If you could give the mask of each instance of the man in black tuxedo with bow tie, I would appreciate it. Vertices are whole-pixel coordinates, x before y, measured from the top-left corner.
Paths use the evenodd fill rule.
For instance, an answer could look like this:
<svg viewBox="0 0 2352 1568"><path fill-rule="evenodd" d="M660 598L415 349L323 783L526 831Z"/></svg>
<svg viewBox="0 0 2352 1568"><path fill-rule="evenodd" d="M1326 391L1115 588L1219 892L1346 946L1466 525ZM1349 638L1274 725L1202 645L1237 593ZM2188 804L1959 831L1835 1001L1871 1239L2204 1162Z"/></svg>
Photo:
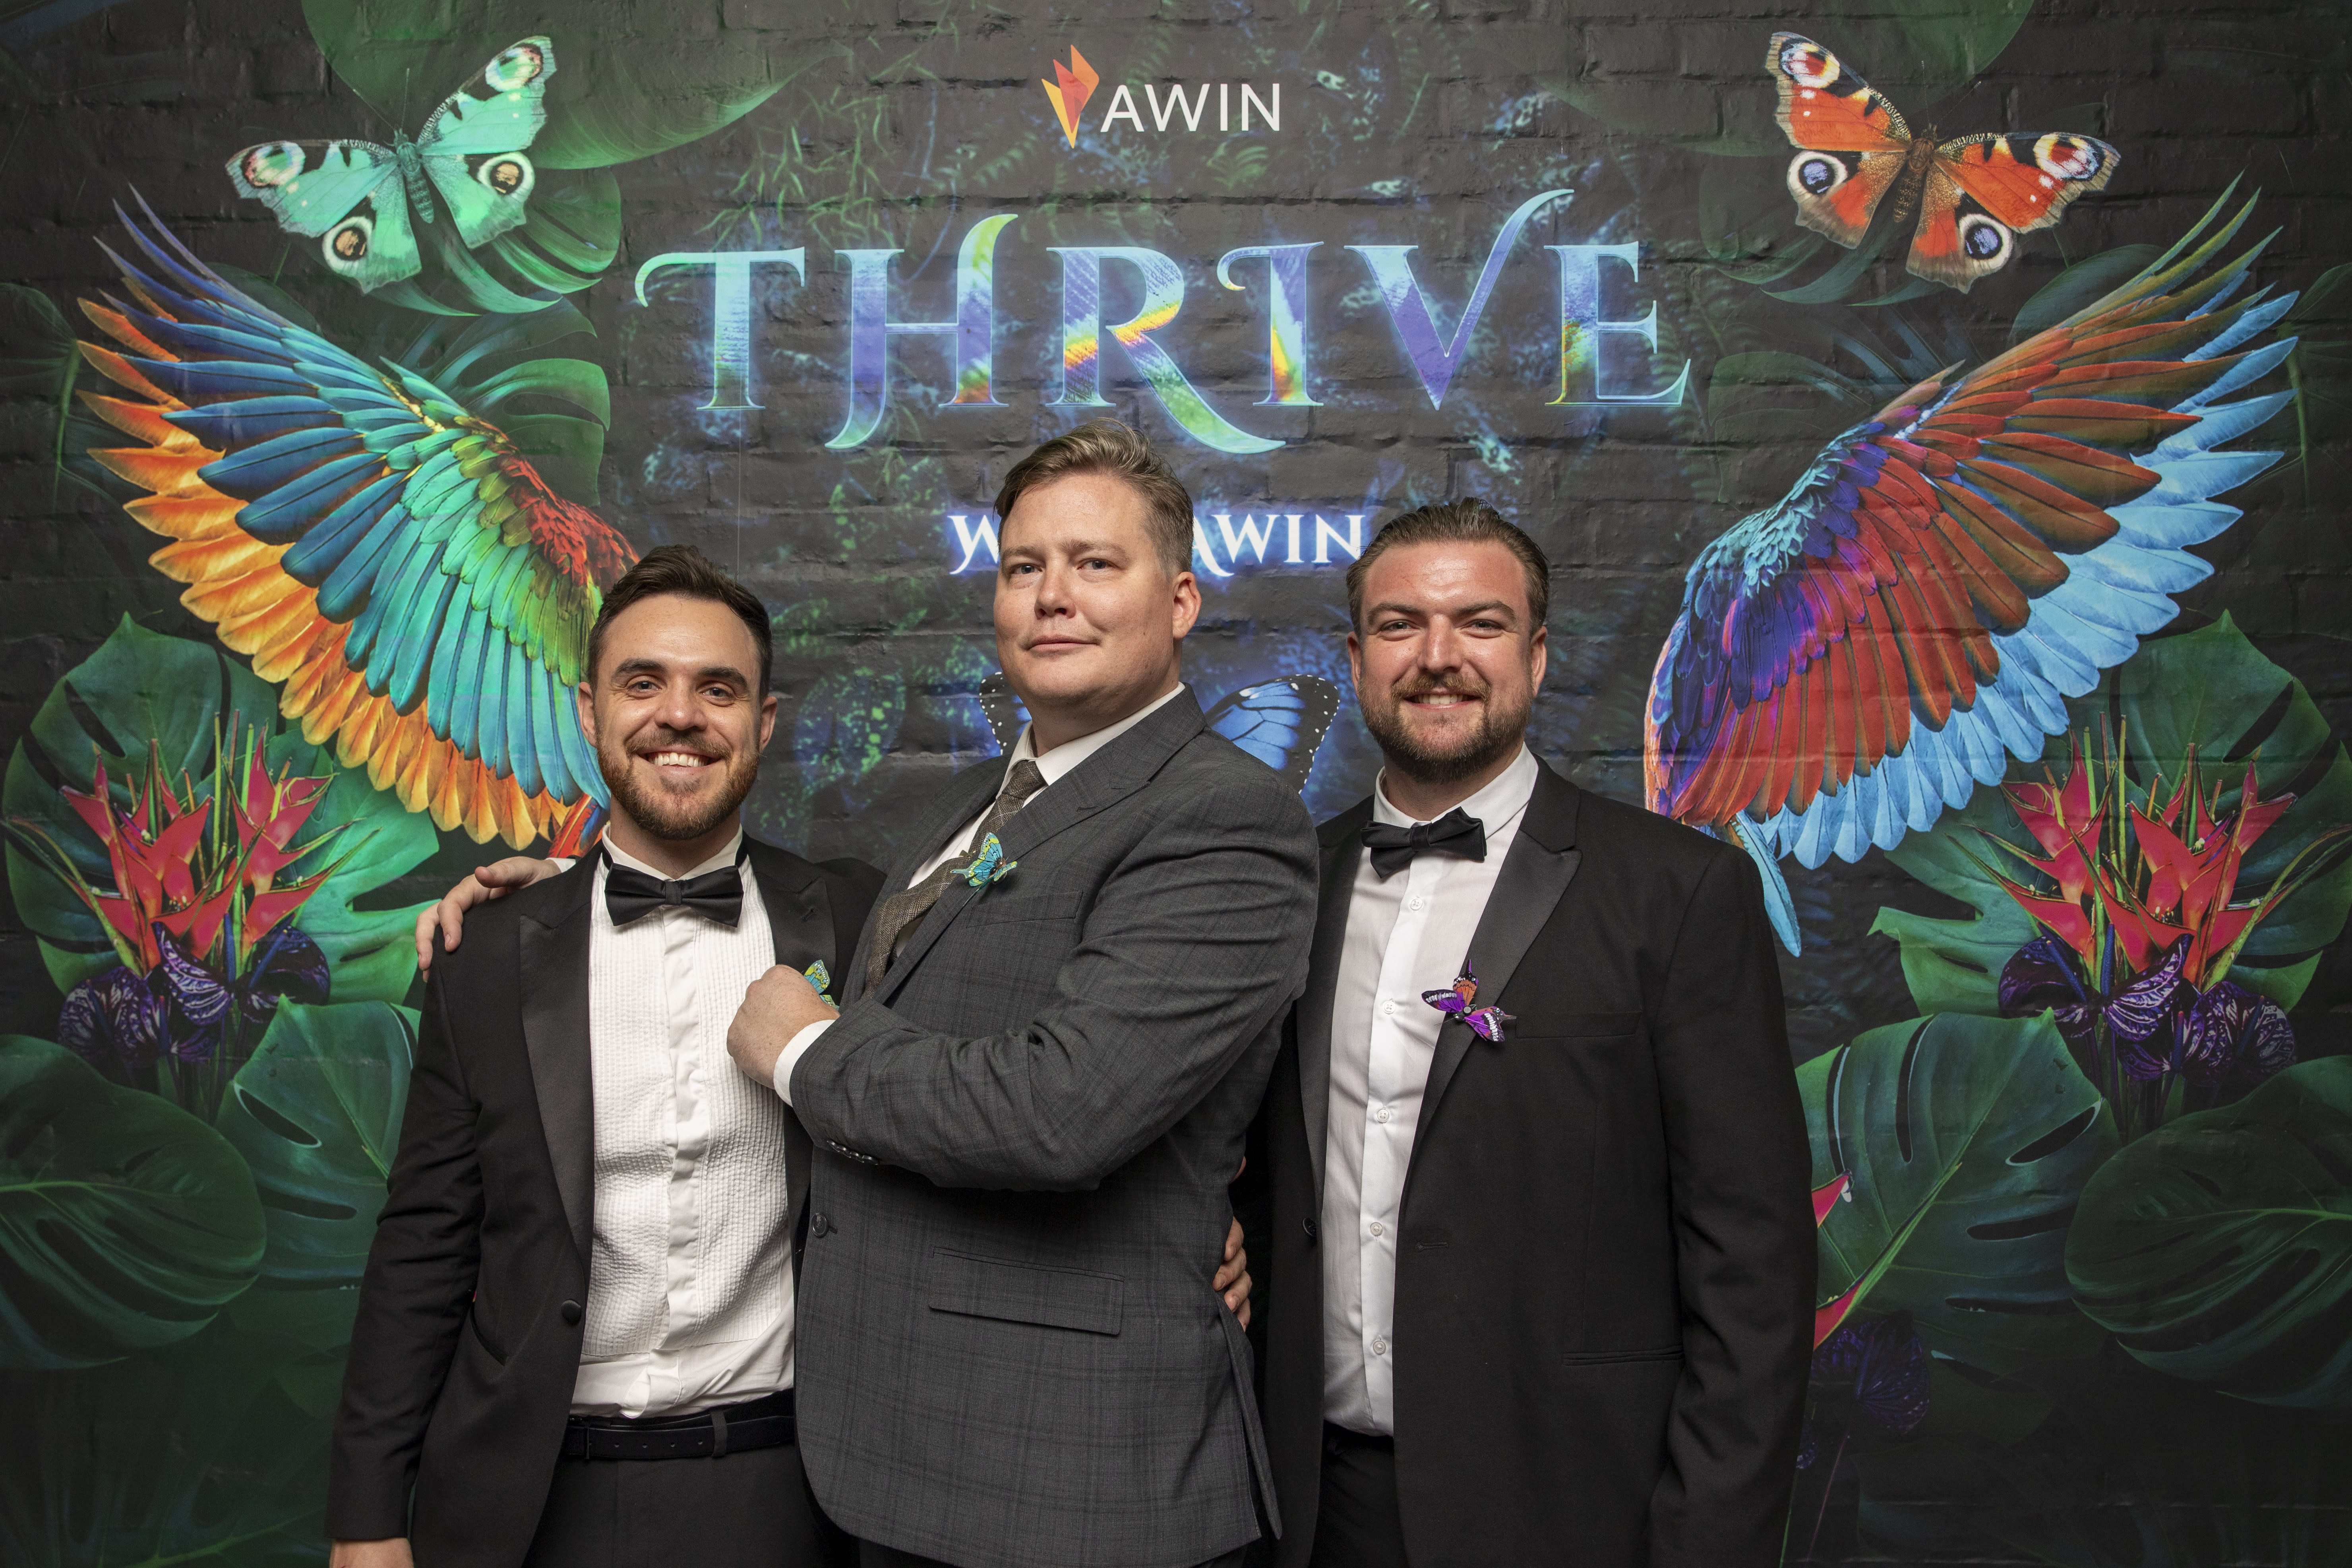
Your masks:
<svg viewBox="0 0 2352 1568"><path fill-rule="evenodd" d="M674 1561L706 1568L815 1568L845 1545L815 1509L799 1458L794 1405L793 1270L811 1158L807 1138L774 1095L734 1071L725 1033L751 984L779 963L822 983L842 971L879 887L879 873L854 860L815 864L744 836L739 816L775 721L766 608L695 550L654 550L607 594L593 633L578 712L611 795L604 845L590 861L475 913L465 946L433 963L397 1156L365 1275L333 1443L327 1520L335 1568L406 1568L413 1556L435 1568L542 1563L583 1568Z"/></svg>
<svg viewBox="0 0 2352 1568"><path fill-rule="evenodd" d="M1571 785L1528 752L1523 734L1545 667L1549 565L1533 542L1480 502L1427 507L1388 524L1349 574L1351 658L1362 712L1385 757L1373 795L1321 827L1320 904L1307 984L1251 1140L1250 1178L1271 1210L1265 1421L1285 1521L1279 1568L1763 1568L1779 1563L1807 1373L1814 1260L1806 1135L1788 1054L1773 942L1755 871L1736 847Z"/></svg>

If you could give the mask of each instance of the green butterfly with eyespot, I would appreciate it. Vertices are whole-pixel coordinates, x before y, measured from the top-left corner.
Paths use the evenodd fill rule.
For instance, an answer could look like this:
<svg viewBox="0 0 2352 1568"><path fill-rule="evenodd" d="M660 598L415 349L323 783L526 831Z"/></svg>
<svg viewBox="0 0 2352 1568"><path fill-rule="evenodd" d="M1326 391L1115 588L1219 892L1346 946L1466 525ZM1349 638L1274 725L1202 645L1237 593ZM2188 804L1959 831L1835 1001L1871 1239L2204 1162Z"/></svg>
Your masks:
<svg viewBox="0 0 2352 1568"><path fill-rule="evenodd" d="M422 266L411 213L429 223L437 221L436 189L466 246L476 248L523 224L537 170L524 152L546 123L545 90L557 67L550 38L531 36L507 47L483 68L480 84L467 82L441 103L414 141L397 129L392 148L359 140L317 142L277 141L247 147L227 162L226 169L240 196L263 200L285 230L305 237L322 236L320 252L328 267L366 291L417 275Z"/></svg>

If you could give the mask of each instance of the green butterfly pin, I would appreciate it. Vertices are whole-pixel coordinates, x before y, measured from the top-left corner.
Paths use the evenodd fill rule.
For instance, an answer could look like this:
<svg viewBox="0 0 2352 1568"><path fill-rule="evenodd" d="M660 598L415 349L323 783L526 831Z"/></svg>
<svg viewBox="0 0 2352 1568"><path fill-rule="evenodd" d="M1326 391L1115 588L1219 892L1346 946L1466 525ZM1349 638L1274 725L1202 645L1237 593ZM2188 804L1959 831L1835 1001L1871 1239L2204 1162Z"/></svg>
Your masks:
<svg viewBox="0 0 2352 1568"><path fill-rule="evenodd" d="M262 200L288 232L321 238L320 253L329 268L367 291L417 275L423 267L411 217L437 222L436 190L466 247L478 247L523 224L537 170L524 152L545 124L544 91L557 66L549 37L532 36L509 46L483 68L480 83L467 82L440 104L414 141L397 129L392 148L359 140L265 142L239 152L226 167L240 196Z"/></svg>
<svg viewBox="0 0 2352 1568"><path fill-rule="evenodd" d="M955 873L974 889L983 889L1004 877L1016 868L1017 862L1005 858L1003 848L995 834L990 833L984 839L978 852Z"/></svg>

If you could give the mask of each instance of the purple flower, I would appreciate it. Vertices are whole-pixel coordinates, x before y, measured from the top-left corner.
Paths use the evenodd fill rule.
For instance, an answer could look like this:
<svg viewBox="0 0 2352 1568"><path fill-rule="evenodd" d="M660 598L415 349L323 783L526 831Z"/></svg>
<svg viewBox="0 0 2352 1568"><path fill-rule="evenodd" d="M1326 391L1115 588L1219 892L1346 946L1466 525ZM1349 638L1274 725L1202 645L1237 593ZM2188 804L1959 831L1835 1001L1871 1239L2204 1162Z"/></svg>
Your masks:
<svg viewBox="0 0 2352 1568"><path fill-rule="evenodd" d="M2168 1039L2168 1026L2177 1011L2196 994L2181 979L2189 945L2188 938L2176 942L2147 972L2131 980L2111 996L2102 995L2079 971L2077 959L2065 944L2045 935L2022 945L2004 966L1999 981L1999 1004L2003 1016L2029 1016L2049 1007L2063 1037L2078 1050L2091 1040L2095 1022L2103 1017L2112 1037L2126 1043ZM2145 1052L2125 1051L2126 1066L2137 1077L2151 1077L2166 1069L2160 1065L2147 1073L2133 1065L2137 1060L2159 1061Z"/></svg>
<svg viewBox="0 0 2352 1568"><path fill-rule="evenodd" d="M249 1052L284 997L312 1005L329 999L330 977L325 954L289 918L274 929L253 949L247 972L226 980L201 963L158 924L155 933L164 958L156 974L168 1008L170 1050L174 1058L190 1063L208 1062L224 1044L233 1010L243 1026L244 1044Z"/></svg>
<svg viewBox="0 0 2352 1568"><path fill-rule="evenodd" d="M2178 1027L2179 1068L2191 1082L2209 1087L2233 1077L2257 1082L2294 1063L2296 1048L2293 1029L2284 1010L2276 1003L2226 979L2206 991L2182 1016Z"/></svg>
<svg viewBox="0 0 2352 1568"><path fill-rule="evenodd" d="M153 1062L164 1028L164 1009L144 980L127 967L119 965L75 986L66 998L58 1021L58 1040L110 1079L138 1088L143 1077L152 1085Z"/></svg>
<svg viewBox="0 0 2352 1568"><path fill-rule="evenodd" d="M1810 1378L1816 1387L1849 1393L1859 1411L1884 1431L1898 1435L1910 1433L1923 1422L1928 1409L1930 1361L1926 1347L1914 1330L1909 1312L1898 1312L1885 1318L1843 1326L1816 1348Z"/></svg>

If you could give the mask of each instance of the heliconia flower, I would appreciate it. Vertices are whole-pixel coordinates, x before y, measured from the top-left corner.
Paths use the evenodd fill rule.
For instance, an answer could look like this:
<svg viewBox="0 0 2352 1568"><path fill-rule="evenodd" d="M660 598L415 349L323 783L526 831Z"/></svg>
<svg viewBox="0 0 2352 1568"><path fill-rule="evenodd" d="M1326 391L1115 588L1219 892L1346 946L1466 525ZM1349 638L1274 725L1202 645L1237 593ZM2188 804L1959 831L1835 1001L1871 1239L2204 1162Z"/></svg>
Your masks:
<svg viewBox="0 0 2352 1568"><path fill-rule="evenodd" d="M1852 1182L1851 1173L1840 1173L1830 1182L1811 1192L1811 1200L1817 1228L1823 1225L1837 1202L1847 1194Z"/></svg>

